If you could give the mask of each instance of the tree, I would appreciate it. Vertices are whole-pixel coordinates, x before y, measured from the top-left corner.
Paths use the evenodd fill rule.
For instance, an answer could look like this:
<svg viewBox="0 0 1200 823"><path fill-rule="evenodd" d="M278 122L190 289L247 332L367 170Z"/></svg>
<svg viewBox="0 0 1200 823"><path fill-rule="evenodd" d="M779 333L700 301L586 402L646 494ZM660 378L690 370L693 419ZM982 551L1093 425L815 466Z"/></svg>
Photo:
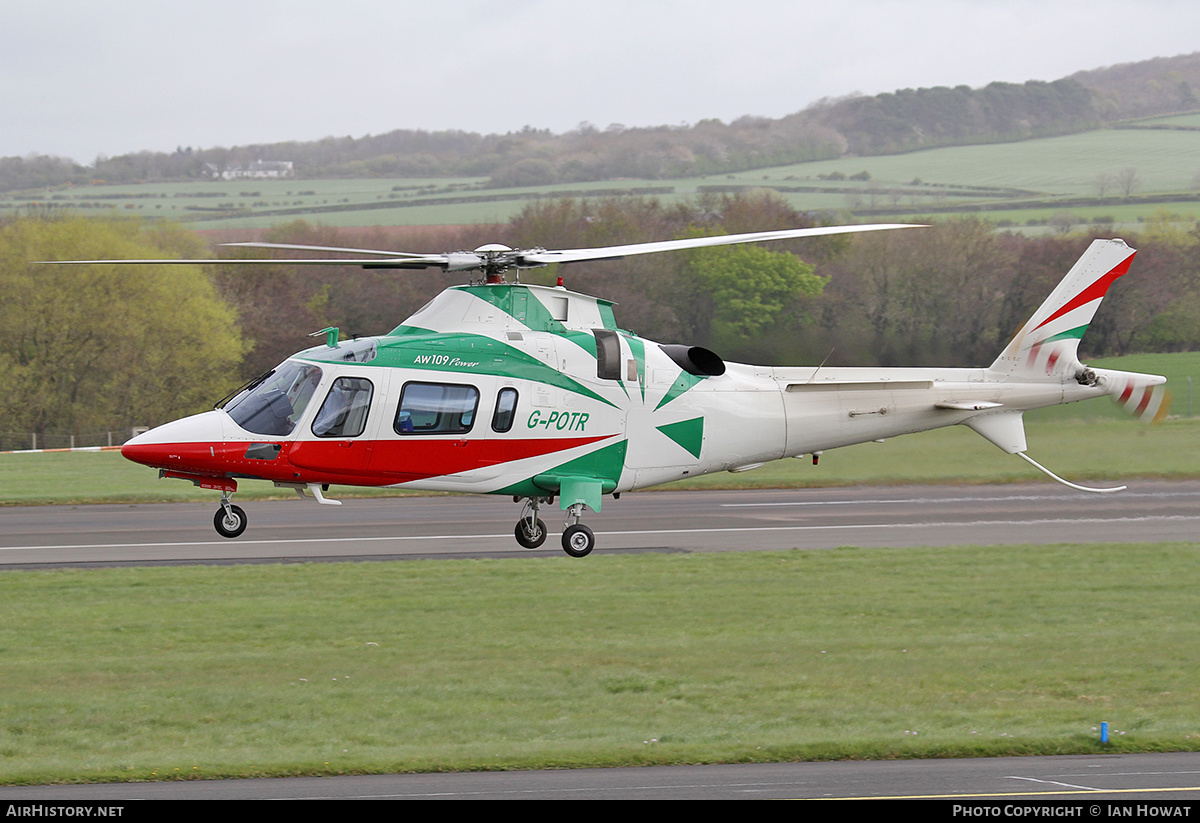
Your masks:
<svg viewBox="0 0 1200 823"><path fill-rule="evenodd" d="M996 355L1013 329L1002 321L1005 295L1014 272L1011 252L988 223L974 218L941 222L926 229L874 233L855 238L848 251L835 265L824 314L825 342L839 351L835 362L890 365L985 365Z"/></svg>
<svg viewBox="0 0 1200 823"><path fill-rule="evenodd" d="M0 410L9 429L34 432L79 433L136 424L153 425L209 407L237 383L243 343L231 309L218 297L208 276L198 267L142 265L34 266L32 261L62 259L165 258L199 254L195 237L172 226L146 226L132 221L24 218L0 225L0 323L0 370L6 390L0 394Z"/></svg>
<svg viewBox="0 0 1200 823"><path fill-rule="evenodd" d="M581 262L548 273L564 273L568 286L598 294L619 304L618 321L623 328L661 341L720 346L722 355L733 358L756 357L766 341L752 341L750 329L779 328L806 315L816 284L793 268L804 264L789 255L771 256L790 249L802 248L805 260L828 259L846 242L843 238L824 237L771 243L767 257L755 259L755 252L730 255L655 254L631 256L619 261ZM799 214L775 192L750 191L734 193L706 193L695 199L666 204L654 198L548 199L531 202L511 221L511 244L519 247L586 248L696 236L796 228L812 225L811 217ZM536 269L521 276L531 283L547 275ZM768 356L779 356L779 348L772 348ZM704 271L691 269L694 260ZM796 323L788 327L793 339Z"/></svg>
<svg viewBox="0 0 1200 823"><path fill-rule="evenodd" d="M1048 224L1054 229L1056 234L1060 236L1064 236L1070 234L1075 225L1080 222L1078 217L1070 211L1062 210L1053 214L1048 220Z"/></svg>
<svg viewBox="0 0 1200 823"><path fill-rule="evenodd" d="M1115 181L1124 196L1128 198L1140 185L1140 181L1138 173L1136 169L1127 166L1117 173Z"/></svg>
<svg viewBox="0 0 1200 823"><path fill-rule="evenodd" d="M693 284L693 325L700 339L735 343L740 340L761 335L782 319L786 309L804 298L815 298L822 293L827 279L814 275L813 268L791 253L773 251L753 245L735 245L696 250L689 253L687 274Z"/></svg>

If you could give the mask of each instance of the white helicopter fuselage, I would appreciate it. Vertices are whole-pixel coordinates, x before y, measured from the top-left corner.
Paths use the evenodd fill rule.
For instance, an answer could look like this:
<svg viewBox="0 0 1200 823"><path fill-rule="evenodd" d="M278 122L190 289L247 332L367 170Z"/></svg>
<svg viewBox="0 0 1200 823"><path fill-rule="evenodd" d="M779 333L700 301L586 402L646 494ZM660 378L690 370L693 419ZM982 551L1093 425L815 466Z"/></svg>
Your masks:
<svg viewBox="0 0 1200 823"><path fill-rule="evenodd" d="M1009 413L1104 395L1108 389L1075 382L1003 382L987 369L769 367L727 363L722 374L689 374L657 344L598 324L577 336L586 343L599 329L620 346L607 378L598 376L601 359L563 333L535 329L477 299L478 289L516 291L566 308L566 317L589 314L601 301L562 290L505 284L448 290L395 334L306 350L287 361L301 369L294 379L316 380L300 411L289 410L281 428L264 427L256 418L240 423L222 408L153 429L128 443L125 456L173 472L225 478L253 478L303 486L332 483L446 491L551 496L558 492L555 476L593 477L601 482L604 494L633 490L708 473L747 470L771 461L962 423L988 414ZM324 396L346 381L365 381L371 391L361 429L323 432L318 424ZM405 429L405 388L458 394L470 408L469 419ZM459 330L452 333L414 331L412 323L457 313ZM416 413L446 416L436 400ZM512 395L511 410L496 411L502 392ZM475 323L463 324L463 312L476 314Z"/></svg>
<svg viewBox="0 0 1200 823"><path fill-rule="evenodd" d="M706 349L658 344L616 327L611 303L557 287L494 283L449 288L388 335L340 342L332 329L325 344L301 352L217 409L155 428L126 443L123 455L169 475L222 491L226 516L239 479L252 478L309 491L321 502L329 484L510 495L533 506L524 522L534 528L538 504L554 500L577 521L584 507L599 511L605 496L714 472L747 470L775 460L952 425L965 424L1008 453L1025 455L1023 411L1110 394L1134 406L1139 414L1158 412L1161 377L1085 368L1076 358L1076 347L1109 283L1127 269L1134 252L1119 241L1097 241L993 364L983 369L771 367L726 363Z"/></svg>

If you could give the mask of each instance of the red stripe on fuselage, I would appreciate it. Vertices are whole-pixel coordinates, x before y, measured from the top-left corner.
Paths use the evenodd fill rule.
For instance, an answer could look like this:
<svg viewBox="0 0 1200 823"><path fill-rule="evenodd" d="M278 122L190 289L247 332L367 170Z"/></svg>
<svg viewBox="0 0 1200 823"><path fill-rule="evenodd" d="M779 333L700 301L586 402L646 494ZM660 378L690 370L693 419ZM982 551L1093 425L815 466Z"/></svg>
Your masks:
<svg viewBox="0 0 1200 823"><path fill-rule="evenodd" d="M573 449L618 436L617 434L574 438L486 438L482 439L414 437L376 441L352 440L282 441L279 456L272 460L246 459L245 454L251 443L244 441L127 445L121 451L127 459L156 468L212 477L247 477L287 483L335 483L345 485L381 486L455 474Z"/></svg>

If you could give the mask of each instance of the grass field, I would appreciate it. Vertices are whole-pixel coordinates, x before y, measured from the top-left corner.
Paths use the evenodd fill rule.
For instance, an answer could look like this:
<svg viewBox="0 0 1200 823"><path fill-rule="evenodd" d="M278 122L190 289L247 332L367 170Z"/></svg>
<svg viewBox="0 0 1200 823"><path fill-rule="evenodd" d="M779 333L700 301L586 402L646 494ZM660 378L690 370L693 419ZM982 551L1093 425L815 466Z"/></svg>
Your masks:
<svg viewBox="0 0 1200 823"><path fill-rule="evenodd" d="M1193 178L1200 169L1200 143L1192 133L1179 131L1101 130L1078 134L1008 143L944 148L899 155L832 160L775 169L771 173L816 176L838 171L848 174L864 170L870 173L871 181L905 183L917 178L926 183L984 186L1019 189L1057 196L1080 196L1096 194L1095 181L1101 173L1113 175L1125 168L1136 168L1140 182L1137 192L1167 192L1195 190Z"/></svg>
<svg viewBox="0 0 1200 823"><path fill-rule="evenodd" d="M1200 143L1194 132L1178 130L1108 129L1079 134L1000 144L943 148L890 156L845 158L726 174L670 180L624 180L506 189L486 189L486 178L195 181L186 183L131 185L98 185L0 195L0 211L47 202L88 214L116 213L173 219L205 229L252 229L300 218L333 226L450 225L505 222L533 197L603 195L654 190L665 200L693 196L705 188L759 186L776 188L793 207L803 211L850 213L865 209L888 208L927 217L964 204L992 208L1016 202L1035 202L1017 211L985 211L989 219L1010 221L1018 225L1051 217L1071 198L1098 198L1097 180L1132 169L1136 174L1135 196L1184 196L1183 202L1127 202L1126 194L1111 184L1100 203L1070 209L1086 220L1108 215L1120 225L1135 225L1164 207L1183 216L1200 212ZM1160 121L1172 125L1191 125L1196 115ZM866 172L870 179L858 182L829 177L847 177Z"/></svg>
<svg viewBox="0 0 1200 823"><path fill-rule="evenodd" d="M1047 754L1200 749L1194 662L1200 654L1200 589L1193 584L1198 543L1171 545L1087 545L768 552L697 555L596 556L581 564L568 558L0 572L0 784L794 760ZM1030 479L1034 471L963 428L829 452L817 469L796 459L717 479L769 485ZM1200 450L1200 420L1169 421L1161 427L1101 419L1031 423L1031 453L1070 477L1191 476ZM216 498L107 453L0 454L0 488L9 504L15 488L46 501ZM1110 724L1111 743L1097 740L1101 721Z"/></svg>
<svg viewBox="0 0 1200 823"><path fill-rule="evenodd" d="M1200 128L1200 112L1194 112L1185 114L1150 118L1139 121L1138 125L1143 126L1152 126L1167 125L1179 127Z"/></svg>
<svg viewBox="0 0 1200 823"><path fill-rule="evenodd" d="M1198 544L1014 547L620 556L528 560L432 561L0 573L0 690L0 784L222 777L822 759L1084 753L1200 749L1198 658L1200 591L1193 583ZM1098 743L1099 723L1110 724L1111 744Z"/></svg>

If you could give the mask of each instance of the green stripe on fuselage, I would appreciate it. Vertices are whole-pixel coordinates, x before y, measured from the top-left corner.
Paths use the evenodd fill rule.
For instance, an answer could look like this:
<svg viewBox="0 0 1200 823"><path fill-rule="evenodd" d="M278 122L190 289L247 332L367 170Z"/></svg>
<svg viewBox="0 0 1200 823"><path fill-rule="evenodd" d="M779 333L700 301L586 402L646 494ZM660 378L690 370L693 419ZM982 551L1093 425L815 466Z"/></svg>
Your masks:
<svg viewBox="0 0 1200 823"><path fill-rule="evenodd" d="M624 336L634 357L635 361L642 402L645 403L646 364L645 351L645 345L643 340L629 333L625 333Z"/></svg>
<svg viewBox="0 0 1200 823"><path fill-rule="evenodd" d="M566 462L552 468L540 471L531 477L491 493L499 495L511 495L521 497L546 497L558 491L544 488L534 483L534 477L554 476L592 478L602 481L607 487L615 487L623 472L628 441L622 437L618 442L598 448L582 456Z"/></svg>
<svg viewBox="0 0 1200 823"><path fill-rule="evenodd" d="M679 375L655 408L656 411L683 394L701 382L704 378L701 376L693 375L682 370Z"/></svg>
<svg viewBox="0 0 1200 823"><path fill-rule="evenodd" d="M594 357L597 353L594 335L585 331L568 329L561 321L554 318L549 309L539 300L535 291L523 286L514 285L462 286L462 290L506 313L533 331L546 331L565 338L578 345ZM610 304L598 299L596 301L604 327L615 330L615 320Z"/></svg>
<svg viewBox="0 0 1200 823"><path fill-rule="evenodd" d="M658 431L665 435L696 458L700 458L703 442L704 417L696 418L656 427Z"/></svg>
<svg viewBox="0 0 1200 823"><path fill-rule="evenodd" d="M489 375L527 380L553 386L588 397L614 407L613 403L539 359L494 338L471 334L444 334L428 333L423 334L407 333L392 339L380 337L377 356L369 362L358 364L365 368L390 367ZM320 362L324 360L317 351L316 355L304 358ZM332 357L326 362L342 362Z"/></svg>

